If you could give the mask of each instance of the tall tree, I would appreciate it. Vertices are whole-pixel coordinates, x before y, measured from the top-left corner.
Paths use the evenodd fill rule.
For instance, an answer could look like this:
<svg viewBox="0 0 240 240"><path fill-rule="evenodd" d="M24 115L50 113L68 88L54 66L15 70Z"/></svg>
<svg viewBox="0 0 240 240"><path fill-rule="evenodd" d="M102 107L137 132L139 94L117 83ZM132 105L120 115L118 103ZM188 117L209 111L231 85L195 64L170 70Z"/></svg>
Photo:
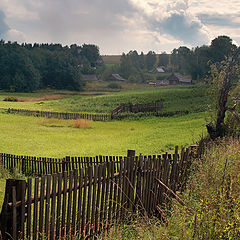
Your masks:
<svg viewBox="0 0 240 240"><path fill-rule="evenodd" d="M229 108L227 105L229 101L230 92L239 80L239 75L240 71L239 67L240 59L240 49L236 50L233 50L227 58L219 64L215 64L211 66L211 71L210 82L212 86L212 92L215 98L216 112L216 119L215 124L207 124L207 129L212 139L223 136L225 133L225 126L224 119L225 121L226 112ZM236 106L236 105L231 108L233 110Z"/></svg>

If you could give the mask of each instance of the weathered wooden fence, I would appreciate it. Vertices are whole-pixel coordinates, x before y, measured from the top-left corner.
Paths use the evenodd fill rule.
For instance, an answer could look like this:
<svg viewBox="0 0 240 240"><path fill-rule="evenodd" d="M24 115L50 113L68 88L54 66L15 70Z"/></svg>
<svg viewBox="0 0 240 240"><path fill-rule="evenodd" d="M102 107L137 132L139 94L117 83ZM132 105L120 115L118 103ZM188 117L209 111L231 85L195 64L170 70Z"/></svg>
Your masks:
<svg viewBox="0 0 240 240"><path fill-rule="evenodd" d="M113 110L112 109L111 115L111 119L116 118L122 113L155 113L155 114L161 111L162 107L162 102L160 101L155 102L142 104L123 104L119 106Z"/></svg>
<svg viewBox="0 0 240 240"><path fill-rule="evenodd" d="M117 167L119 167L120 161L123 157L121 156L101 156L101 155L93 157L73 157L67 156L63 158L50 158L44 157L24 156L14 155L12 154L0 153L0 166L10 171L10 172L17 171L25 175L30 176L40 176L46 174L50 174L62 172L66 171L68 172L75 169L84 169L88 167L98 165L105 162L110 162L114 161Z"/></svg>
<svg viewBox="0 0 240 240"><path fill-rule="evenodd" d="M24 180L8 179L6 183L5 197L1 215L1 229L4 239L64 239L68 237L72 239L96 239L95 237L105 233L115 224L120 222L129 220L134 213L151 216L155 215L157 216L161 215L161 211L157 211L162 205L167 204L169 200L166 196L165 189L159 185L157 179L160 180L174 191L182 188L186 181L187 173L191 162L189 149L183 150L179 155L176 148L175 154L171 155L166 153L161 156L150 156L126 157L120 160L119 169L117 169L114 161L111 161L94 166L96 167L89 166L86 171L74 169L68 172L58 173Z"/></svg>
<svg viewBox="0 0 240 240"><path fill-rule="evenodd" d="M111 119L111 115L107 114L95 114L79 113L57 112L39 111L35 110L19 109L8 108L10 109L0 109L3 110L7 111L10 113L14 113L26 115L30 116L41 117L53 118L64 119L86 119L96 121L106 121Z"/></svg>

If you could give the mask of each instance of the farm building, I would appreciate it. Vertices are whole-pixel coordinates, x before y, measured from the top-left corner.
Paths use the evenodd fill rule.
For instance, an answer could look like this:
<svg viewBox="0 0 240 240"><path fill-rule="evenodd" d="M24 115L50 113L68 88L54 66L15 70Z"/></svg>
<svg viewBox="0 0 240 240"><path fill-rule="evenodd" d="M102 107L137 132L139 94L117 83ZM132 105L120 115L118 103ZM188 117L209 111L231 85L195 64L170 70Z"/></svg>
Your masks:
<svg viewBox="0 0 240 240"><path fill-rule="evenodd" d="M165 73L169 72L169 69L167 67L163 66L159 66L154 69L148 72L155 74L160 73Z"/></svg>
<svg viewBox="0 0 240 240"><path fill-rule="evenodd" d="M122 82L127 80L123 78L118 74L111 74L107 79L107 81L121 81Z"/></svg>
<svg viewBox="0 0 240 240"><path fill-rule="evenodd" d="M82 80L87 81L99 81L98 77L94 74L86 74L88 75L83 75L83 76Z"/></svg>
<svg viewBox="0 0 240 240"><path fill-rule="evenodd" d="M167 80L169 81L169 85L184 84L192 84L192 79L188 77L186 77L182 75L179 73L174 73L168 77Z"/></svg>

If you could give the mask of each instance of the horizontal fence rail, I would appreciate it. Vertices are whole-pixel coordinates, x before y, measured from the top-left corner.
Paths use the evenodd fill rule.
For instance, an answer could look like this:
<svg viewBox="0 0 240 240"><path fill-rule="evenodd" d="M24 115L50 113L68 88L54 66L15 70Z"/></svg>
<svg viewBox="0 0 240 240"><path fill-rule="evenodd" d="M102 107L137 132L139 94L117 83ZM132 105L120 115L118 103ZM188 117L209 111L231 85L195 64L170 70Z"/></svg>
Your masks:
<svg viewBox="0 0 240 240"><path fill-rule="evenodd" d="M158 184L158 179L174 191L183 189L188 175L188 170L191 164L191 153L190 148L183 149L179 155L177 147L174 154L165 154L157 156L133 156L133 152L129 152L129 156L120 159L118 168L114 161L110 161L93 166L89 166L85 170L81 169L75 169L58 173L43 175L41 177L29 178L26 180L8 179L6 183L5 197L0 219L3 239L21 239L63 239L67 238L76 239L96 239L102 236L114 225L118 223L128 221L136 214L161 217L161 206L169 204L169 199L166 195L166 190Z"/></svg>
<svg viewBox="0 0 240 240"><path fill-rule="evenodd" d="M111 119L111 115L109 114L95 114L79 113L75 113L57 112L39 111L35 110L19 109L15 109L11 108L5 109L1 108L1 110L7 111L9 113L13 113L26 115L30 116L41 117L54 118L70 120L83 119L85 119L95 121L107 121Z"/></svg>

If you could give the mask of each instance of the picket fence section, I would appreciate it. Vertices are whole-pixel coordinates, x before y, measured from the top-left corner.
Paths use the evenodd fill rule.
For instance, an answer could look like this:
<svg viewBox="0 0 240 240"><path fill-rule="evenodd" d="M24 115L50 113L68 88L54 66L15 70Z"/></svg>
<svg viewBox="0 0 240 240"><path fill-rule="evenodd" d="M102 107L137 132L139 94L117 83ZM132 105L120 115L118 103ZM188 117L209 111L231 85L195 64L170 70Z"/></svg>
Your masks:
<svg viewBox="0 0 240 240"><path fill-rule="evenodd" d="M88 167L98 165L102 163L111 161L115 162L117 170L118 168L119 170L120 160L124 158L121 156L103 156L101 155L93 157L73 157L67 156L63 158L50 158L44 157L24 156L14 155L12 154L0 153L0 165L11 172L16 171L25 175L30 176L39 176L49 174L57 173L66 171L68 172L75 169L84 169L84 170Z"/></svg>
<svg viewBox="0 0 240 240"><path fill-rule="evenodd" d="M10 109L0 109L6 111L9 113L13 113L26 115L30 116L41 117L53 118L64 119L86 119L94 121L107 121L111 119L111 115L107 114L94 114L80 113L76 113L58 112L38 111L36 110L18 109L8 108Z"/></svg>
<svg viewBox="0 0 240 240"><path fill-rule="evenodd" d="M157 179L161 180L163 183L174 191L183 189L188 175L188 170L191 163L191 154L190 147L178 154L177 147L174 154L165 154L157 156L133 156L134 151L129 151L128 157L121 158L118 162L114 161L112 157L110 161L90 166L85 169L80 168L62 172L44 175L40 177L30 178L26 180L8 179L6 183L5 197L0 219L3 239L64 239L68 237L72 239L96 239L107 233L111 227L123 221L127 221L136 214L161 217L162 213L161 206L168 204L169 200L164 189L158 183Z"/></svg>

